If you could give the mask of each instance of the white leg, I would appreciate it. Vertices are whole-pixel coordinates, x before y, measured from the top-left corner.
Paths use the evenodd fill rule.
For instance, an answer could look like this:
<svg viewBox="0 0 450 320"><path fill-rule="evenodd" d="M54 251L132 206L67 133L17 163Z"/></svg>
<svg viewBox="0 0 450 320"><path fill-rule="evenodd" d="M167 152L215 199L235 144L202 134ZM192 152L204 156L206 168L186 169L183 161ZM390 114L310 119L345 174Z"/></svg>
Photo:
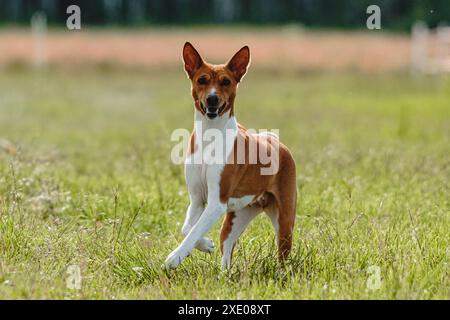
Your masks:
<svg viewBox="0 0 450 320"><path fill-rule="evenodd" d="M235 244L240 235L244 232L250 221L254 219L262 210L262 208L258 206L249 206L242 209L235 211L233 221L229 221L231 229L227 235L223 235L226 237L222 244L222 269L224 270L230 268L231 264L232 252Z"/></svg>
<svg viewBox="0 0 450 320"><path fill-rule="evenodd" d="M175 268L190 254L197 244L210 229L219 219L226 209L226 203L222 203L220 200L220 180L224 165L222 164L213 164L208 166L206 171L207 191L208 189L207 201L208 205L198 219L197 223L192 227L183 241L167 258L165 262L165 266L171 268ZM192 196L191 189L188 182L188 189Z"/></svg>
<svg viewBox="0 0 450 320"><path fill-rule="evenodd" d="M185 221L182 228L182 235L187 236L191 229L197 222L199 218L204 210L204 205L201 200L192 199L187 211ZM207 238L201 238L196 244L196 248L201 251L210 253L214 251L214 242Z"/></svg>
<svg viewBox="0 0 450 320"><path fill-rule="evenodd" d="M266 213L269 217L270 218L275 231L275 237L278 244L279 223L278 220L279 216L278 209L275 203L273 201L269 206L265 208L265 211Z"/></svg>
<svg viewBox="0 0 450 320"><path fill-rule="evenodd" d="M201 215L196 224L192 228L188 234L182 242L168 257L165 262L165 265L170 268L175 268L189 255L196 245L197 242L202 238L205 233L209 231L212 226L217 222L223 213L226 209L226 205L219 202L208 204L208 205L204 212Z"/></svg>

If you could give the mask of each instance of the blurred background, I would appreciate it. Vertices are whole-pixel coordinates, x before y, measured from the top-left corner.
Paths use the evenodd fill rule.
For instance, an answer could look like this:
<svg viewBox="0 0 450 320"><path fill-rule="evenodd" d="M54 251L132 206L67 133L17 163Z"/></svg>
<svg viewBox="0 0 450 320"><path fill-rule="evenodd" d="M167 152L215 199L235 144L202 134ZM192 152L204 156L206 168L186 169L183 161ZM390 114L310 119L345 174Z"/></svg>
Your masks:
<svg viewBox="0 0 450 320"><path fill-rule="evenodd" d="M66 8L74 4L83 8L83 22L90 25L115 25L130 26L167 24L185 25L221 23L225 24L250 23L262 25L275 24L300 23L307 26L349 28L361 28L365 23L364 13L369 5L377 5L383 10L383 23L385 28L403 30L408 30L416 20L423 20L433 27L449 19L450 9L447 0L360 0L356 1L346 0L335 1L330 0L230 0L107 0L1 0L0 5L0 18L3 23L12 23L27 24L32 14L40 10L45 12L48 18L48 22L54 25L64 24L66 19Z"/></svg>
<svg viewBox="0 0 450 320"><path fill-rule="evenodd" d="M431 72L448 69L449 31L445 27L450 19L450 6L447 0L388 0L378 1L362 0L358 1L302 0L227 0L223 1L179 0L97 0L93 1L21 0L0 0L0 67L11 65L41 65L75 66L96 64L105 66L112 65L141 67L166 67L179 66L179 52L183 42L187 40L197 43L212 60L223 60L225 47L235 50L244 43L251 45L254 58L254 66L290 70L356 70L373 72L404 69L411 67ZM79 5L81 12L81 30L67 30L66 22L70 15L66 10L71 4ZM370 15L366 8L374 4L380 8L380 29L369 30L365 24Z"/></svg>

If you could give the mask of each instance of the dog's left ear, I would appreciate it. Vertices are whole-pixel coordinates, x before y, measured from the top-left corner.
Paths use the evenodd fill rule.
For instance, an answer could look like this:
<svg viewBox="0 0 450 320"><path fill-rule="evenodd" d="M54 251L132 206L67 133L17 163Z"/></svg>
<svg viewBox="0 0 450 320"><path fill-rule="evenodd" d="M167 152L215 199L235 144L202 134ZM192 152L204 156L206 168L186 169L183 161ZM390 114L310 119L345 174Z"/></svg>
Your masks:
<svg viewBox="0 0 450 320"><path fill-rule="evenodd" d="M248 46L245 46L239 50L230 60L227 64L227 67L232 71L236 81L240 82L243 77L246 73L248 67L250 63L250 51Z"/></svg>

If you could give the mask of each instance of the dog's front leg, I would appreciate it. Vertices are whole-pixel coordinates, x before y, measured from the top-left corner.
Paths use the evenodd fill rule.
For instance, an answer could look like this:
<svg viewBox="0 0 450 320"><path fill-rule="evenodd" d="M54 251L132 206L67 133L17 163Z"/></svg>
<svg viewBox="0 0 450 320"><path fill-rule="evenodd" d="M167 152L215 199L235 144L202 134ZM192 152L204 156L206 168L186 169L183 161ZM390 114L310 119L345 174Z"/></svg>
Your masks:
<svg viewBox="0 0 450 320"><path fill-rule="evenodd" d="M184 236L188 235L192 228L197 222L199 218L205 209L204 204L200 197L191 196L191 202L188 208L186 213L186 217L181 231ZM212 253L214 250L214 242L210 239L202 237L196 244L195 248L203 252Z"/></svg>
<svg viewBox="0 0 450 320"><path fill-rule="evenodd" d="M165 262L165 266L169 268L176 268L192 251L195 247L197 243L211 228L219 219L226 209L226 205L222 203L217 200L208 201L208 204L206 208L195 225L194 225L180 245L168 256Z"/></svg>

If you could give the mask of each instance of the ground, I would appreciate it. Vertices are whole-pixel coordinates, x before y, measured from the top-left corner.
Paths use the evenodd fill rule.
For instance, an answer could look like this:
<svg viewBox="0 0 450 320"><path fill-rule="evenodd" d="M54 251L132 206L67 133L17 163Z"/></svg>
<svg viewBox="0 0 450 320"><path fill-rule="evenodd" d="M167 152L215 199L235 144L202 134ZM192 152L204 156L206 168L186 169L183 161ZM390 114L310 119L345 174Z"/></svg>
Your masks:
<svg viewBox="0 0 450 320"><path fill-rule="evenodd" d="M9 67L0 74L0 298L111 298L228 299L232 298L283 299L424 299L449 298L450 218L449 182L450 178L450 79L443 77L413 77L403 71L369 75L355 72L277 72L252 69L240 87L235 109L239 122L250 128L280 129L281 140L292 150L298 166L298 207L292 256L283 266L277 263L273 229L264 215L254 221L236 246L233 268L227 272L220 271L220 253L207 254L196 251L177 270L165 271L160 267L167 255L182 239L180 230L188 203L182 166L172 164L170 133L177 128L192 129L193 115L188 81L181 70L140 70L103 68L31 71L24 66ZM218 246L218 224L210 235ZM81 274L81 283L76 282L77 269Z"/></svg>

